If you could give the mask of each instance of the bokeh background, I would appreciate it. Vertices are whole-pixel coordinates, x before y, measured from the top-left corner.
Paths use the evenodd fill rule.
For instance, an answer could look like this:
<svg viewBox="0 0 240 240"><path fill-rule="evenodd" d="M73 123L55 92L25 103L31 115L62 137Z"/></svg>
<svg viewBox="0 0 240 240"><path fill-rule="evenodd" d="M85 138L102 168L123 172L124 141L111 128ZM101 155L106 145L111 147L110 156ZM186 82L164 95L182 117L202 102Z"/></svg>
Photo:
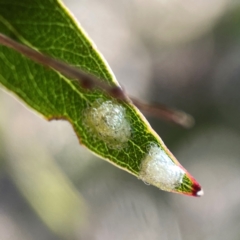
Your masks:
<svg viewBox="0 0 240 240"><path fill-rule="evenodd" d="M10 94L0 88L0 240L17 240L134 240L240 240L240 41L240 0L234 0L184 0L130 0L126 1L114 0L63 0L96 44L103 55L107 60L118 80L130 95L145 101L162 103L185 111L195 116L196 124L194 128L186 130L147 116L152 126L181 163L202 184L205 194L202 198L193 198L161 191L154 187L146 185L136 178L89 153L87 149L79 145L78 140L69 123L62 121L48 122L32 112Z"/></svg>

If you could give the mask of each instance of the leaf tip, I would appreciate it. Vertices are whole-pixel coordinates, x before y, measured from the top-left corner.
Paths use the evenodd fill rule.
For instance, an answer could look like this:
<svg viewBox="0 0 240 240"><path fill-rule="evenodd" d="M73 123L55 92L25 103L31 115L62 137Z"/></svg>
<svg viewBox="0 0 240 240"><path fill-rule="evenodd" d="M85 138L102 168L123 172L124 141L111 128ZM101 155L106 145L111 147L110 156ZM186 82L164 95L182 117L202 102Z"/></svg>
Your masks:
<svg viewBox="0 0 240 240"><path fill-rule="evenodd" d="M204 191L202 189L200 190L197 192L196 191L196 196L200 197L204 195Z"/></svg>
<svg viewBox="0 0 240 240"><path fill-rule="evenodd" d="M180 186L176 188L177 193L178 193L190 196L199 197L203 196L204 194L204 192L202 188L198 182L187 172L186 173L184 177Z"/></svg>
<svg viewBox="0 0 240 240"><path fill-rule="evenodd" d="M139 174L139 178L148 183L158 187L159 188L166 191L178 193L191 196L199 197L203 195L203 191L201 187L197 181L186 171L174 157L166 148L163 148L152 142L149 147L148 151L141 163L141 168Z"/></svg>
<svg viewBox="0 0 240 240"><path fill-rule="evenodd" d="M196 180L192 178L192 196L199 197L200 197L204 195L204 192L200 185Z"/></svg>

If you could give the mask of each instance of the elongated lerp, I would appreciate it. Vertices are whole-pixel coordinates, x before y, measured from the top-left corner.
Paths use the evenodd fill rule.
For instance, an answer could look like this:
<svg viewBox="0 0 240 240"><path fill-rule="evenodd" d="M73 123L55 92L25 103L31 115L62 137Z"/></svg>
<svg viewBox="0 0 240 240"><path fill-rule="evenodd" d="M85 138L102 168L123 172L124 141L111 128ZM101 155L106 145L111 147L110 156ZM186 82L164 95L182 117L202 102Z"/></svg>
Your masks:
<svg viewBox="0 0 240 240"><path fill-rule="evenodd" d="M169 151L167 148L161 148L154 143L149 145L149 150L145 157L142 161L141 167L139 175L139 178L148 183L154 185L163 190L173 192L182 193L187 195L198 196L203 196L203 191L200 186L192 176L186 171Z"/></svg>

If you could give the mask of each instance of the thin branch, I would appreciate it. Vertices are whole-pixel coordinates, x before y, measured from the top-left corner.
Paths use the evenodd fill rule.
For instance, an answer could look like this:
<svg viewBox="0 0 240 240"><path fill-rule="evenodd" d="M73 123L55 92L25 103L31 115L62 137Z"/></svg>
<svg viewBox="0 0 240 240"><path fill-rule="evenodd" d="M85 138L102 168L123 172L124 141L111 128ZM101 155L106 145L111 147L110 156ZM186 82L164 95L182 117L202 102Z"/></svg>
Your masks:
<svg viewBox="0 0 240 240"><path fill-rule="evenodd" d="M195 122L194 118L190 115L182 111L177 110L173 109L170 108L161 104L149 104L141 102L140 101L136 99L131 97L131 99L135 106L139 108L142 111L148 114L172 123L176 124L185 128L190 128L194 126Z"/></svg>
<svg viewBox="0 0 240 240"><path fill-rule="evenodd" d="M49 68L50 67L57 71L61 73L65 76L69 78L77 79L82 87L86 89L99 88L104 90L112 96L121 100L127 100L127 97L121 89L120 87L112 87L100 80L94 76L86 73L82 71L77 68L58 60L56 60L37 51L33 49L21 44L6 36L0 33L0 44L4 45L15 50L20 53L34 61Z"/></svg>
<svg viewBox="0 0 240 240"><path fill-rule="evenodd" d="M111 96L120 100L125 101L129 101L129 97L125 93L119 86L112 87L96 77L90 74L84 72L78 68L69 65L61 61L54 59L39 52L33 49L21 44L6 36L0 33L0 44L8 47L15 50L20 53L34 61L46 67L50 67L66 76L66 77L78 80L80 85L84 88L87 89L99 88L107 92ZM130 98L135 105L141 110L149 114L181 126L187 128L191 127L193 125L194 121L192 117L186 113L175 110L162 105L149 105L133 98Z"/></svg>

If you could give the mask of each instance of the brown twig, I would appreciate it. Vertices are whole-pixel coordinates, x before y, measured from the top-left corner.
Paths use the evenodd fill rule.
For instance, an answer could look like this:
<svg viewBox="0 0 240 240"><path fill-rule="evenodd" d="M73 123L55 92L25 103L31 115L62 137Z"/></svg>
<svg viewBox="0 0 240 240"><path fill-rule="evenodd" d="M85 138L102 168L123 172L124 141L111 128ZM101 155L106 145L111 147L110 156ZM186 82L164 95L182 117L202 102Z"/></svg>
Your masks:
<svg viewBox="0 0 240 240"><path fill-rule="evenodd" d="M169 122L176 124L185 128L189 128L193 127L194 123L195 123L194 118L190 115L182 111L177 110L173 109L170 108L161 104L149 104L141 102L140 101L136 99L131 97L133 104L144 112L148 114L162 119Z"/></svg>
<svg viewBox="0 0 240 240"><path fill-rule="evenodd" d="M41 53L33 49L21 44L6 36L0 33L0 44L8 47L15 50L20 53L34 61L46 67L50 67L66 76L66 77L78 80L80 84L83 88L88 89L99 88L105 91L111 96L120 100L127 101L130 99L118 85L113 87L107 84L96 77L87 73L86 73L79 69L63 62L52 58ZM192 117L186 113L175 110L162 105L150 105L139 101L133 98L130 98L135 105L141 110L147 113L163 119L181 126L187 128L191 127L193 125L194 121Z"/></svg>

